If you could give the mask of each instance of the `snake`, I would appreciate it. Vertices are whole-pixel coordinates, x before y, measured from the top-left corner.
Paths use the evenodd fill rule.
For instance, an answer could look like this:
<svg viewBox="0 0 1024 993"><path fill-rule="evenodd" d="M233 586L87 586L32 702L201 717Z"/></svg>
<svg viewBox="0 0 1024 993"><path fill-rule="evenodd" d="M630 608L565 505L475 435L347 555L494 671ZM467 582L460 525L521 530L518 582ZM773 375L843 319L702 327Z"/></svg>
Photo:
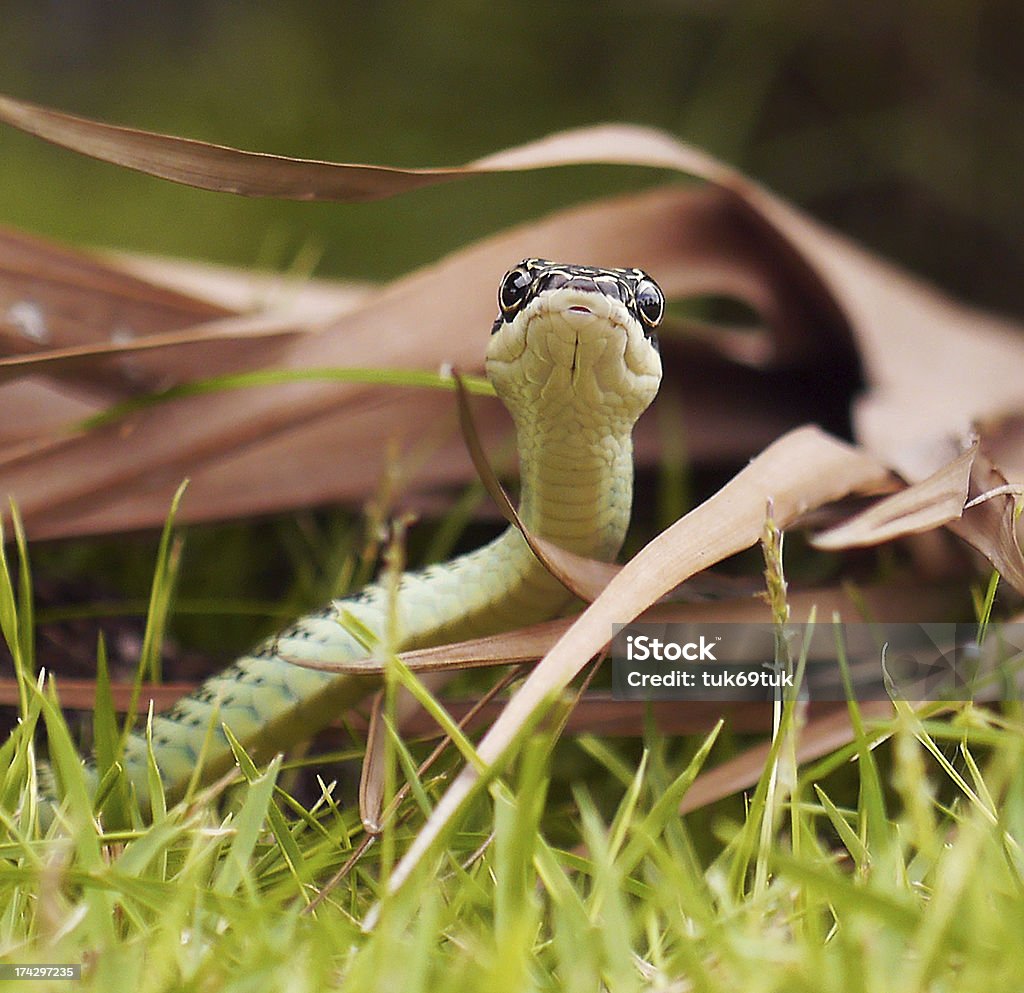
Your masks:
<svg viewBox="0 0 1024 993"><path fill-rule="evenodd" d="M665 298L657 282L639 268L604 268L527 257L505 274L498 287L498 311L486 347L485 370L514 423L520 470L519 518L529 532L577 555L610 562L620 552L633 508L633 426L659 390L662 368L656 331L664 315ZM379 682L379 677L323 671L301 664L358 660L369 654L361 629L396 651L443 645L548 620L566 611L576 598L536 557L520 529L511 525L488 544L447 561L372 584L296 620L153 718L150 732L154 759L167 799L181 798L202 762L201 779L206 782L230 769L236 761L225 727L256 762L301 743L364 699ZM140 730L127 735L120 764L143 812L150 804L148 767L149 741ZM85 764L93 792L100 783L94 759Z"/></svg>

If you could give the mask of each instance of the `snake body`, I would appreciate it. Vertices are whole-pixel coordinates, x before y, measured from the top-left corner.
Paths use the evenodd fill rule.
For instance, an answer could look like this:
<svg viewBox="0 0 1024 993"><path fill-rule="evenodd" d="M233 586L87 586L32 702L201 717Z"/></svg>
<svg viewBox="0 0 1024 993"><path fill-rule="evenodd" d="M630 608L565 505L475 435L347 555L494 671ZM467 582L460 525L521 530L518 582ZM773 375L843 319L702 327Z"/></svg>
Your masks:
<svg viewBox="0 0 1024 993"><path fill-rule="evenodd" d="M505 275L498 290L499 314L493 325L486 356L487 374L515 422L521 471L520 518L533 533L577 554L608 561L618 554L630 518L633 476L631 435L634 423L656 394L662 371L654 330L661 319L665 300L655 282L640 269L602 269L527 258ZM375 685L371 677L333 674L296 665L296 660L336 661L366 658L367 650L353 635L346 614L398 651L498 632L553 617L565 609L573 596L537 561L518 528L510 527L489 544L446 563L402 574L396 583L374 585L301 618L152 720L153 753L168 797L180 796L192 776L205 745L203 772L206 780L231 766L234 757L221 728L225 724L253 756L261 760L304 739L359 701ZM145 812L147 797L147 742L141 733L129 735L121 762Z"/></svg>

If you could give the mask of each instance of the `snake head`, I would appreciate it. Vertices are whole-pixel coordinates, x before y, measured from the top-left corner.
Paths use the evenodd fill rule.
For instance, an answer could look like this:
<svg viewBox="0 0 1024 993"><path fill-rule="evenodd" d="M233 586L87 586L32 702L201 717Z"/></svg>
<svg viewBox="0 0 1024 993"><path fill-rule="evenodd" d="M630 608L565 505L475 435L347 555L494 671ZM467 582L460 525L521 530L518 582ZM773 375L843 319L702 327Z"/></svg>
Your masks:
<svg viewBox="0 0 1024 993"><path fill-rule="evenodd" d="M656 282L644 270L591 267L533 258L524 260L503 276L498 293L499 314L493 326L487 354L487 372L496 390L516 419L541 416L548 406L569 408L592 420L608 414L633 423L654 398L661 380L661 364L655 331L664 313L664 297Z"/></svg>

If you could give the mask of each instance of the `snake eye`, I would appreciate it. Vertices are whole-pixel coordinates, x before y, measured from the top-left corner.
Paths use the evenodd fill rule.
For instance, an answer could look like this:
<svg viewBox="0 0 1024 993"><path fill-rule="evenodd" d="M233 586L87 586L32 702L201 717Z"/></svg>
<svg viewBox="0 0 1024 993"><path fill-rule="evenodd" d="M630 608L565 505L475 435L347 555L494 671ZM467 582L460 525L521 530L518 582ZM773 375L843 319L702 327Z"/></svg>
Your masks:
<svg viewBox="0 0 1024 993"><path fill-rule="evenodd" d="M643 278L638 285L635 294L637 309L644 324L653 329L661 322L663 316L665 303L663 294L659 287L650 278Z"/></svg>
<svg viewBox="0 0 1024 993"><path fill-rule="evenodd" d="M501 283L498 296L499 304L503 313L509 314L517 310L525 300L533 280L533 276L525 269L517 267L506 274Z"/></svg>

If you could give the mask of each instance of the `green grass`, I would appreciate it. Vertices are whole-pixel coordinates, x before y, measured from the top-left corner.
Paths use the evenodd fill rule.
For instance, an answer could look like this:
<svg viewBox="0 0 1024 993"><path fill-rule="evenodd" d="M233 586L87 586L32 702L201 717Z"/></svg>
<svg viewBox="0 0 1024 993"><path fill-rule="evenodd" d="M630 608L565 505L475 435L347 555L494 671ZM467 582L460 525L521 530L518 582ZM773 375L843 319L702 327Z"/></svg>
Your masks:
<svg viewBox="0 0 1024 993"><path fill-rule="evenodd" d="M514 769L493 783L446 841L443 859L384 904L371 934L361 929L389 871L444 786L435 768L419 779L411 750L393 740L389 789L410 775L415 785L376 843L367 844L357 813L326 796L310 810L286 791L279 760L260 770L237 748L241 781L222 814L210 789L188 806L155 805L150 824L134 819L126 796L129 830L103 832L93 818L77 751L49 685L37 683L32 660L32 611L27 550L16 525L17 571L0 562L0 626L22 681L21 725L2 749L0 792L0 961L21 963L84 963L82 984L54 983L52 989L147 990L536 990L871 991L1019 990L1024 972L1024 761L1024 727L1013 709L997 714L966 705L946 720L925 719L903 703L885 725L855 720L856 739L848 748L796 774L790 756L799 713L781 708L771 761L739 817L724 806L715 817L678 818L677 806L720 736L717 730L683 762L677 744L648 733L639 762L627 763L612 743L581 741L589 761L605 768L600 798L577 779L563 798L553 797L552 740L543 733L521 743ZM42 830L37 816L32 731L45 722L51 761L69 799L62 826ZM106 668L100 665L95 734L107 794L119 788L115 762L121 730L107 696ZM146 656L152 663L174 576L175 538L167 527L155 571ZM775 615L785 618L780 546L766 542Z"/></svg>

